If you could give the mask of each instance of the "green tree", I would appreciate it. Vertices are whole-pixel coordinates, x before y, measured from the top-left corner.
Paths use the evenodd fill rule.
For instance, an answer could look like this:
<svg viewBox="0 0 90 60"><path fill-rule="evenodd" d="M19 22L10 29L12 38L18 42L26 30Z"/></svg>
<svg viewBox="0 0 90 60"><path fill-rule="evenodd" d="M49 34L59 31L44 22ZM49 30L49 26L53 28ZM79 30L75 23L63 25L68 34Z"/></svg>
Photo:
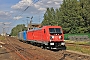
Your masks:
<svg viewBox="0 0 90 60"><path fill-rule="evenodd" d="M90 1L88 0L88 1L85 0L81 0L81 1L80 0L63 0L63 3L59 9L60 10L60 17L61 19L60 19L61 21L60 22L61 22L59 25L61 25L65 31L66 33L86 33L87 32L87 28L86 27L88 27L88 26L90 23L89 23L90 21L87 20L90 20L89 18L89 16L88 16L89 14L88 12L90 11L90 10L89 11L87 11L88 9L86 9L86 8L89 8L87 7L85 8L85 6L89 6L90 5L88 1ZM83 32L80 32L80 31L83 31ZM84 3L82 4L82 3ZM85 5L85 6L84 6ZM62 23L62 24L61 24Z"/></svg>
<svg viewBox="0 0 90 60"><path fill-rule="evenodd" d="M18 32L22 31L27 30L27 29L24 24L19 24L21 25L18 25L11 30L11 35L13 36L17 36L18 34Z"/></svg>
<svg viewBox="0 0 90 60"><path fill-rule="evenodd" d="M42 25L55 25L56 24L55 19L55 12L53 8L47 8L47 10L44 15L44 19L42 23Z"/></svg>
<svg viewBox="0 0 90 60"><path fill-rule="evenodd" d="M77 33L89 33L90 29L89 25L90 27L90 13L89 15L90 11L90 1L88 0L63 0L63 3L59 6L61 7L55 10L52 8L47 8L47 10L45 14L44 15L44 19L42 23L42 25L57 25L62 26L65 33L74 33L72 34Z"/></svg>

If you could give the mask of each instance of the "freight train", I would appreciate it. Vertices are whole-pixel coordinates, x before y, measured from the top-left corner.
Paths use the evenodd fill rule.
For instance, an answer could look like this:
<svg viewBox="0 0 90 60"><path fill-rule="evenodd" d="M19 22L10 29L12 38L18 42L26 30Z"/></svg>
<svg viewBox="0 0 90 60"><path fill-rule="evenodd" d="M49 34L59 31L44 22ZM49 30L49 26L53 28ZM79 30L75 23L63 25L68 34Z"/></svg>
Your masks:
<svg viewBox="0 0 90 60"><path fill-rule="evenodd" d="M39 28L26 31L19 32L18 36L19 40L27 42L30 42L32 44L38 45L42 47L42 48L49 49L60 49L58 50L62 49L60 50L65 50L66 48L64 40L64 36L63 31L61 26L44 26L41 28Z"/></svg>

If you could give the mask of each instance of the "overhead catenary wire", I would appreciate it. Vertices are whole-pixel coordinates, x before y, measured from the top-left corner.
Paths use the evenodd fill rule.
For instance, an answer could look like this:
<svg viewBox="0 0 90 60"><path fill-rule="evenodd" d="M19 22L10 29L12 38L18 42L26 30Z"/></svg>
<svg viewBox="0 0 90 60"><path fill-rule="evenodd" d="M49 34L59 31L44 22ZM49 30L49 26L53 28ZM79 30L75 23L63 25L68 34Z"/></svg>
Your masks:
<svg viewBox="0 0 90 60"><path fill-rule="evenodd" d="M40 0L33 0L33 2L23 10L20 16L32 5L34 2L34 4Z"/></svg>
<svg viewBox="0 0 90 60"><path fill-rule="evenodd" d="M23 10L21 14L19 13L14 16L15 17L22 16L23 12L24 14L26 10L33 4L34 4L40 0L32 0L32 3ZM14 23L18 20L13 20L12 23ZM12 25L14 24L9 24L9 26ZM9 32L9 27L8 30ZM9 19L9 21L10 21L10 20Z"/></svg>
<svg viewBox="0 0 90 60"><path fill-rule="evenodd" d="M27 9L31 7L30 6L34 3L34 4L40 0L33 0L33 2L23 10L21 14L18 13L16 16L13 17L17 17L20 16L18 17L22 16ZM15 23L15 22L17 19L12 22Z"/></svg>

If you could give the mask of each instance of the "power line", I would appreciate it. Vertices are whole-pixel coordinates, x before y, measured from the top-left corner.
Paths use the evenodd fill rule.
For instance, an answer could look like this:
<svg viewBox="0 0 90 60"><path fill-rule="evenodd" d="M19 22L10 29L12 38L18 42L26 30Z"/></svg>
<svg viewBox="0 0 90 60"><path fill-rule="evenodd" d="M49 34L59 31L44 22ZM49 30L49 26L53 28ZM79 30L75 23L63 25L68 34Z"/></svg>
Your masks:
<svg viewBox="0 0 90 60"><path fill-rule="evenodd" d="M33 2L23 10L21 14L18 14L15 16L14 17L22 16L23 13L34 3L34 4L40 0L33 0ZM14 23L16 21L15 19Z"/></svg>
<svg viewBox="0 0 90 60"><path fill-rule="evenodd" d="M20 16L32 5L34 2L34 4L40 0L33 0L33 2L23 10Z"/></svg>
<svg viewBox="0 0 90 60"><path fill-rule="evenodd" d="M40 0L32 0L32 3L23 10L21 14L18 13L15 17L22 16L26 10L30 8L33 3L34 3L34 4L38 2ZM14 24L16 20L14 20L13 22Z"/></svg>

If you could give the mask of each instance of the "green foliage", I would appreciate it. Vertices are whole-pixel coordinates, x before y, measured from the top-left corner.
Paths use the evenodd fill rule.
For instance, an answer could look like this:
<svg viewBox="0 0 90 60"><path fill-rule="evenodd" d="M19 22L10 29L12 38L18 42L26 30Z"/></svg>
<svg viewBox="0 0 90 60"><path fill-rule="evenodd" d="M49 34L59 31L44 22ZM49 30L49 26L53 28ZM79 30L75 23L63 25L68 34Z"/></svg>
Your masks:
<svg viewBox="0 0 90 60"><path fill-rule="evenodd" d="M17 36L18 34L18 32L22 31L27 30L27 29L24 24L19 24L21 25L18 25L12 29L11 34L13 36Z"/></svg>
<svg viewBox="0 0 90 60"><path fill-rule="evenodd" d="M47 8L47 10L44 15L44 19L42 23L42 25L57 25L62 26L65 33L71 33L69 34L74 33L72 34L79 33L89 33L90 31L90 6L89 8L90 4L90 1L88 0L63 0L63 2L60 7L61 8L56 9L56 10L52 8L54 7L50 8Z"/></svg>
<svg viewBox="0 0 90 60"><path fill-rule="evenodd" d="M47 8L47 10L45 14L44 15L44 19L42 23L42 25L57 25L57 23L55 17L55 12L53 8L49 9L51 8Z"/></svg>

